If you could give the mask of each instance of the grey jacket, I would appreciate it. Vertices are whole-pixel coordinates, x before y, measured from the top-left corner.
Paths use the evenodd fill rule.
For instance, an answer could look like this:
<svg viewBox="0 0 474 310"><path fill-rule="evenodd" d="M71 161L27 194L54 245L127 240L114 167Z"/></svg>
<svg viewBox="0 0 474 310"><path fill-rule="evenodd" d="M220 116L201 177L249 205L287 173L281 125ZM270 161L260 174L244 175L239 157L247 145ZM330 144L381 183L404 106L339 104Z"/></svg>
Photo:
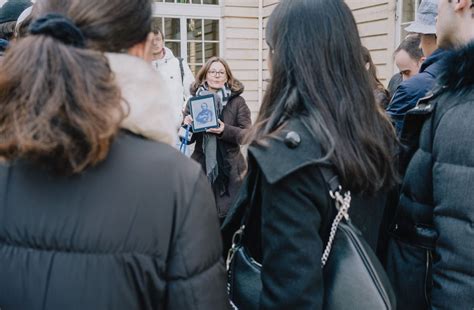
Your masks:
<svg viewBox="0 0 474 310"><path fill-rule="evenodd" d="M472 309L474 305L474 193L472 186L474 179L474 141L472 135L474 129L474 42L451 54L442 70L443 74L439 80L440 90L431 98L421 101L416 108L407 114L406 124L415 130L418 126L421 131L419 146L408 167L393 228L393 236L400 246L397 250L391 246L389 256L394 258L391 264L392 270L408 270L407 275L416 270L424 270L426 265L426 272L420 273L418 283L425 281L425 293L405 288L408 284L405 277L400 277L393 273L394 286L405 293L399 296L400 299L410 301L420 295L426 294L427 307L434 309ZM428 255L423 255L416 259L406 260L410 253L416 248L427 251Z"/></svg>

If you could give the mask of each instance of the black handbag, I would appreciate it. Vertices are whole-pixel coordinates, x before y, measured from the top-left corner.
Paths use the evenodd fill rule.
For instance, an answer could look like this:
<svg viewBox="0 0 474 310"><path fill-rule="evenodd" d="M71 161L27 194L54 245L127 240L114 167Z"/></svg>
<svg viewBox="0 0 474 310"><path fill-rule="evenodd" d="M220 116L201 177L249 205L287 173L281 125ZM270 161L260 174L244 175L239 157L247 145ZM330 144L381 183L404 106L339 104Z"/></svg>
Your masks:
<svg viewBox="0 0 474 310"><path fill-rule="evenodd" d="M321 263L323 269L324 287L324 302L323 309L379 310L388 309L396 309L396 302L394 294L386 274L383 268L372 250L356 227L351 224L348 213L351 202L351 195L349 191L343 192L337 176L332 169L325 167L320 168L330 190L330 194L334 201L338 212L332 224L329 239L322 256ZM249 310L257 310L259 306L260 295L262 290L261 275L261 265L251 257L242 241L249 215L250 205L244 215L240 227L235 233L232 240L232 246L228 253L227 259L228 283L228 293L234 309ZM256 188L255 183L249 206L254 199Z"/></svg>

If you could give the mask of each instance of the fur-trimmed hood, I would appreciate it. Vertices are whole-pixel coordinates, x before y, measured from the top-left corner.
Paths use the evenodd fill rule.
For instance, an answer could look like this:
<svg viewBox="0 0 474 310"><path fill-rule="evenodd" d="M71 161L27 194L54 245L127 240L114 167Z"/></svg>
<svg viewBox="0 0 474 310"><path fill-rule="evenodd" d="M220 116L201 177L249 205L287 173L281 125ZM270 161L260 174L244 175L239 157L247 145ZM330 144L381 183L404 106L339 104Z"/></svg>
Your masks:
<svg viewBox="0 0 474 310"><path fill-rule="evenodd" d="M158 141L172 145L176 144L177 138L177 131L180 124L176 122L176 116L179 112L179 108L176 104L171 104L170 95L165 82L161 76L147 63L139 58L124 54L106 53L108 59L112 70L121 89L126 111L128 111L127 117L123 121L121 127L152 140Z"/></svg>
<svg viewBox="0 0 474 310"><path fill-rule="evenodd" d="M470 43L459 49L450 53L445 59L444 66L442 73L439 79L439 84L447 91L462 91L474 87L474 41L471 41Z"/></svg>

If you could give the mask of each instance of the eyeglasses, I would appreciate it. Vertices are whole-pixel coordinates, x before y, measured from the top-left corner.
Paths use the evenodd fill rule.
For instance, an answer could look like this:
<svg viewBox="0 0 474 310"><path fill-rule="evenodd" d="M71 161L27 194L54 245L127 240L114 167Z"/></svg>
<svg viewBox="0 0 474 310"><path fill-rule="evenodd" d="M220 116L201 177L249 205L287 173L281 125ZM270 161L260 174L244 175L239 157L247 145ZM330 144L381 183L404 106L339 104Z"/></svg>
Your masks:
<svg viewBox="0 0 474 310"><path fill-rule="evenodd" d="M210 70L212 71L208 71L208 73L211 77L212 76L216 77L217 75L222 76L223 76L227 73L224 71L220 71Z"/></svg>

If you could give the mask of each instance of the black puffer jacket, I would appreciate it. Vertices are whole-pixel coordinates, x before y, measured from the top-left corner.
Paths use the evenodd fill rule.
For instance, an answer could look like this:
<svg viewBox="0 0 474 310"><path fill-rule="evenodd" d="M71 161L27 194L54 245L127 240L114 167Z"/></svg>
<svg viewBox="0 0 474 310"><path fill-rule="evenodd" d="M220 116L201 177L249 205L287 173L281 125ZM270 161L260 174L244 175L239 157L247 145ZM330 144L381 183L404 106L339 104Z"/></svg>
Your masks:
<svg viewBox="0 0 474 310"><path fill-rule="evenodd" d="M221 256L222 247L213 195L199 165L186 158L169 146L123 133L114 143L107 159L99 165L73 177L57 177L25 162L16 162L9 166L0 164L0 306L1 310L75 309L227 309L226 278Z"/></svg>
<svg viewBox="0 0 474 310"><path fill-rule="evenodd" d="M400 304L414 304L414 299L426 298L425 304L404 309L472 309L474 305L474 193L472 186L474 179L474 42L460 50L452 53L447 60L439 84L443 87L431 98L420 102L417 107L408 114L405 123L414 129L421 128L419 147L408 167L393 230L394 239L389 248L389 272L399 295Z"/></svg>

